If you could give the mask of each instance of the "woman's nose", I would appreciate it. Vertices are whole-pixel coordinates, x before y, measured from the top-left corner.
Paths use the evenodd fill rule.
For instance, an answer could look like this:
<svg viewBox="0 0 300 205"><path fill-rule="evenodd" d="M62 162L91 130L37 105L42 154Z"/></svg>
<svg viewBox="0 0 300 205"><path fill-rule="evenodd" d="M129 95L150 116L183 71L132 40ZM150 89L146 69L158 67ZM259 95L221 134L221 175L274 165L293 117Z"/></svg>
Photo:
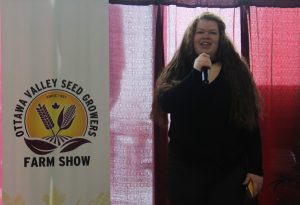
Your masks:
<svg viewBox="0 0 300 205"><path fill-rule="evenodd" d="M208 32L204 32L203 35L204 38L208 38L209 37L209 33Z"/></svg>

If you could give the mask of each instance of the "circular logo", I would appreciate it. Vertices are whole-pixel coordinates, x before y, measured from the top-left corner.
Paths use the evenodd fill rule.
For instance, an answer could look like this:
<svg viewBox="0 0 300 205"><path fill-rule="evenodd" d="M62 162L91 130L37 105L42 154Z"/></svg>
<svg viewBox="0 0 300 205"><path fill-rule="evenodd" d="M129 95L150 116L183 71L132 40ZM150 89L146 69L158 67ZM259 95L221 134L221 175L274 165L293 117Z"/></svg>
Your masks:
<svg viewBox="0 0 300 205"><path fill-rule="evenodd" d="M58 147L62 148L61 152L65 152L70 151L85 143L90 142L83 138L87 129L87 113L84 106L78 98L71 93L61 90L49 90L42 93L32 100L26 111L25 118L25 127L28 137L25 141L28 147L34 152L38 154L46 154L52 152Z"/></svg>
<svg viewBox="0 0 300 205"><path fill-rule="evenodd" d="M84 136L86 130L87 124L87 115L83 105L76 97L69 93L65 91L57 90L53 90L42 93L38 96L32 101L28 107L25 117L25 125L27 133L30 138L40 138L40 139L57 137L55 138L59 139L61 137L79 137Z"/></svg>

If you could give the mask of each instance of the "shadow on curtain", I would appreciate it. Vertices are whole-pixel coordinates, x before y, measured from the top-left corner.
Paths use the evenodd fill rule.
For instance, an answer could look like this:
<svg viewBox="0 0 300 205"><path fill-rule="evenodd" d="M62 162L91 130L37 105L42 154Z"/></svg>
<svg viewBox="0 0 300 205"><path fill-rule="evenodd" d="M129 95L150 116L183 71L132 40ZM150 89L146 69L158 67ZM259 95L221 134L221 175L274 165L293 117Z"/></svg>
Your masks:
<svg viewBox="0 0 300 205"><path fill-rule="evenodd" d="M249 29L250 33L250 62L254 77L263 97L265 110L262 125L263 149L263 156L265 177L263 190L260 195L260 204L271 204L276 205L289 204L300 204L300 136L300 128L299 126L300 118L300 26L297 20L300 19L300 8L268 8L250 7Z"/></svg>

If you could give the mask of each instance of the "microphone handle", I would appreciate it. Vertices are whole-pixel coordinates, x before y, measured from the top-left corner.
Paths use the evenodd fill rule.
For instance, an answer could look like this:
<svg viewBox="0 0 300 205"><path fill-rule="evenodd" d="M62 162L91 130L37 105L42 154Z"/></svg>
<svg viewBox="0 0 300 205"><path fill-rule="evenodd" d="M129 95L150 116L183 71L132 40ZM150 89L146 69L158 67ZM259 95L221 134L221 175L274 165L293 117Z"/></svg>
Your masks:
<svg viewBox="0 0 300 205"><path fill-rule="evenodd" d="M210 69L206 66L202 67L202 81L204 84L208 84L209 83L208 78L208 69Z"/></svg>

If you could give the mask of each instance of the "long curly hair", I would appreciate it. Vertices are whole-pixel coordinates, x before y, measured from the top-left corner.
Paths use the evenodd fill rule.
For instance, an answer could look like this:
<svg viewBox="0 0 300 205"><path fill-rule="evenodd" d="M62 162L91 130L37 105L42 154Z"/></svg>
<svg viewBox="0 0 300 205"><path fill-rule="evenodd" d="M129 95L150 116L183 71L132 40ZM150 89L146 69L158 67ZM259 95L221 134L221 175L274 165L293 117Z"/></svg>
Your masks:
<svg viewBox="0 0 300 205"><path fill-rule="evenodd" d="M151 118L157 123L162 126L167 126L167 114L163 111L158 102L158 96L163 92L168 90L180 82L186 76L190 73L193 68L194 61L198 55L196 53L194 49L193 40L199 20L215 21L217 23L220 35L218 50L215 58L222 64L222 68L224 71L225 79L228 83L231 89L231 99L230 122L242 128L252 129L257 126L261 109L261 105L258 91L257 89L248 65L240 56L236 51L232 43L225 32L226 26L222 19L218 16L209 12L205 12L198 16L197 16L187 28L185 32L180 46L169 63L165 67L157 80L152 105Z"/></svg>

